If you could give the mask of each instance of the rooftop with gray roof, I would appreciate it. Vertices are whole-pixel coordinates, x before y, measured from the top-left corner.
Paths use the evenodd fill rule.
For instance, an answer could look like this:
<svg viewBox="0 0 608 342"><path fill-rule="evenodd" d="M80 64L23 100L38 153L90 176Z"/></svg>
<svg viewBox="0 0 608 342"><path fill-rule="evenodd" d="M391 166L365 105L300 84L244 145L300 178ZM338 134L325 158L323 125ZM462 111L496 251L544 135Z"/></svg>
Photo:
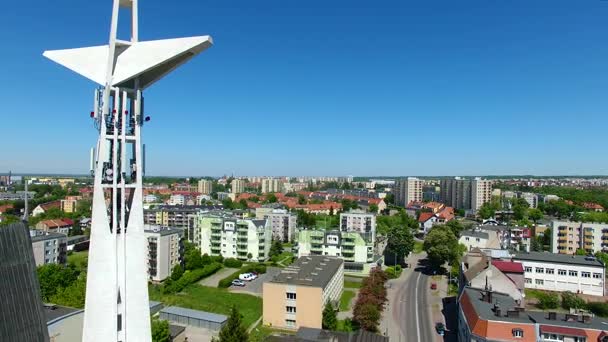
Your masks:
<svg viewBox="0 0 608 342"><path fill-rule="evenodd" d="M66 238L68 236L65 234L51 232L50 232L43 234L32 237L31 240L32 242L36 242L50 240L58 239L62 238Z"/></svg>
<svg viewBox="0 0 608 342"><path fill-rule="evenodd" d="M489 238L489 236L488 232L479 230L466 230L461 232L461 236L470 237L480 238L487 239Z"/></svg>
<svg viewBox="0 0 608 342"><path fill-rule="evenodd" d="M184 230L185 229L173 227L168 227L149 225L145 225L143 230L147 233L155 233L160 235L161 236L165 236L175 234L183 234Z"/></svg>
<svg viewBox="0 0 608 342"><path fill-rule="evenodd" d="M574 255L562 254L558 254L546 252L521 252L523 253L518 253L513 256L514 260L543 262L549 263L566 264L581 265L595 267L604 267L603 263L594 257Z"/></svg>
<svg viewBox="0 0 608 342"><path fill-rule="evenodd" d="M271 282L280 283L326 288L325 287L330 281L343 264L343 260L335 257L319 256L305 256L299 258L296 262L282 270Z"/></svg>

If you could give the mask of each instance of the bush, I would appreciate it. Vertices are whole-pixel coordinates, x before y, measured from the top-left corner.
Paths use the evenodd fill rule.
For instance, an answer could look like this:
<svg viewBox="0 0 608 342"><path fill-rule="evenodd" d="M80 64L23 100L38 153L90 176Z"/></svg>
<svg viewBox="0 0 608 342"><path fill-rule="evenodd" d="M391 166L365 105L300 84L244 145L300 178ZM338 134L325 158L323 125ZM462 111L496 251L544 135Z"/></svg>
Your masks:
<svg viewBox="0 0 608 342"><path fill-rule="evenodd" d="M391 266L386 268L385 272L388 277L388 279L394 279L398 278L401 274L402 270L401 266L397 265L395 267Z"/></svg>
<svg viewBox="0 0 608 342"><path fill-rule="evenodd" d="M538 308L543 309L554 309L558 308L559 304L559 297L557 294L549 293L542 293L537 295L538 301Z"/></svg>
<svg viewBox="0 0 608 342"><path fill-rule="evenodd" d="M587 306L585 301L581 298L577 296L573 293L568 291L561 293L562 301L562 308L567 309L573 308L576 309L583 309Z"/></svg>
<svg viewBox="0 0 608 342"><path fill-rule="evenodd" d="M245 266L239 270L233 273L219 281L218 286L220 288L226 288L230 287L233 280L238 278L240 274L244 273L255 272L259 274L266 273L266 266L262 264L250 264Z"/></svg>
<svg viewBox="0 0 608 342"><path fill-rule="evenodd" d="M181 291L187 286L197 281L214 273L221 268L222 268L222 264L215 262L198 269L190 271L185 272L178 280L174 281L169 281L165 283L161 290L162 294L176 293Z"/></svg>
<svg viewBox="0 0 608 342"><path fill-rule="evenodd" d="M587 303L587 309L597 316L606 317L608 317L608 303L598 302L589 302L591 303Z"/></svg>
<svg viewBox="0 0 608 342"><path fill-rule="evenodd" d="M223 260L224 266L231 268L240 268L242 267L242 263L240 260L233 258L227 258Z"/></svg>

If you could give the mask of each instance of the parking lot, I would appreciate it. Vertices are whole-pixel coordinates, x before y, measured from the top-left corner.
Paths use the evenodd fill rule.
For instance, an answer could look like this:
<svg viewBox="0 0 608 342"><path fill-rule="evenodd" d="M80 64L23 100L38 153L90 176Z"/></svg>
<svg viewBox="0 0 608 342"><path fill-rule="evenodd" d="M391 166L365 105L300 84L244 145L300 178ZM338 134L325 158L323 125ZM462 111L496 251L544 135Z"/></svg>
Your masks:
<svg viewBox="0 0 608 342"><path fill-rule="evenodd" d="M276 267L268 267L266 274L260 274L256 280L250 281L245 281L245 286L242 287L238 286L230 286L229 290L232 292L239 292L251 294L258 296L262 296L262 291L263 283L273 279L275 275L279 274L281 269Z"/></svg>

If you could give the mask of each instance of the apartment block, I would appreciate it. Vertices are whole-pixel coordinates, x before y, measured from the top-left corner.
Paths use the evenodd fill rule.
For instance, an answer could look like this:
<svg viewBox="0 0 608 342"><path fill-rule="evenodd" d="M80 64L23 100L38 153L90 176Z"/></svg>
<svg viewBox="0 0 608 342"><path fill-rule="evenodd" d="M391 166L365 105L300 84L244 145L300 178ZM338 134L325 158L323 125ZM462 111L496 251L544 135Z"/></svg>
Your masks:
<svg viewBox="0 0 608 342"><path fill-rule="evenodd" d="M298 257L311 256L326 256L339 257L345 261L345 268L347 272L358 273L369 273L370 268L377 260L377 256L374 255L374 246L371 233L363 233L353 232L314 230L300 230L298 234Z"/></svg>
<svg viewBox="0 0 608 342"><path fill-rule="evenodd" d="M568 254L575 254L577 249L582 249L591 254L599 251L608 252L608 224L600 223L591 223L564 221L552 221L551 233L552 235L552 249L553 253Z"/></svg>
<svg viewBox="0 0 608 342"><path fill-rule="evenodd" d="M261 185L262 183L262 193L271 193L280 192L282 189L282 185L279 180L280 179L272 178L267 178L262 180Z"/></svg>
<svg viewBox="0 0 608 342"><path fill-rule="evenodd" d="M201 254L207 254L213 256L217 256L221 255L226 258L236 258L241 260L264 261L268 258L272 240L272 232L270 221L266 219L249 219L239 218L229 212L211 212L209 213L200 213L194 217L194 225L193 229L196 230L194 243L200 247Z"/></svg>
<svg viewBox="0 0 608 342"><path fill-rule="evenodd" d="M54 263L59 264L65 264L67 261L67 235L59 233L51 233L47 232L42 234L38 231L34 231L34 236L31 237L33 252L36 266Z"/></svg>
<svg viewBox="0 0 608 342"><path fill-rule="evenodd" d="M188 228L189 226L188 217L201 211L206 211L222 209L222 206L181 206L177 205L173 206L169 205L160 205L153 208L144 210L144 224L155 225L167 227L184 228Z"/></svg>
<svg viewBox="0 0 608 342"><path fill-rule="evenodd" d="M153 281L162 281L171 275L172 271L175 266L183 263L183 256L184 250L183 243L184 229L155 226L145 226L144 234L148 242L148 271L149 279Z"/></svg>
<svg viewBox="0 0 608 342"><path fill-rule="evenodd" d="M539 199L537 194L528 192L521 192L520 194L519 192L519 197L524 199L529 204L530 208L537 208Z"/></svg>
<svg viewBox="0 0 608 342"><path fill-rule="evenodd" d="M405 207L411 202L422 202L422 191L423 181L417 178L413 177L408 177L405 179L400 179L395 182L394 189L395 203L400 206Z"/></svg>
<svg viewBox="0 0 608 342"><path fill-rule="evenodd" d="M202 194L208 195L212 193L212 181L203 179L202 179L198 181L197 191Z"/></svg>
<svg viewBox="0 0 608 342"><path fill-rule="evenodd" d="M231 193L236 194L243 193L244 191L245 185L245 181L240 179L233 179L231 183Z"/></svg>
<svg viewBox="0 0 608 342"><path fill-rule="evenodd" d="M290 212L284 209L272 209L271 211L264 214L262 218L268 220L270 224L272 231L272 235L273 239L282 241L283 242L289 242L294 240L297 227L297 215ZM256 217L257 215L257 209L256 211Z"/></svg>
<svg viewBox="0 0 608 342"><path fill-rule="evenodd" d="M301 257L293 264L284 269L272 280L263 284L263 324L274 328L291 329L296 330L301 327L315 328L320 329L322 325L322 312L325 305L337 303L343 291L344 277L344 263L342 259L322 256Z"/></svg>
<svg viewBox="0 0 608 342"><path fill-rule="evenodd" d="M356 232L364 234L364 236L368 236L371 237L372 244L373 246L375 242L376 228L376 215L373 213L368 213L364 211L360 210L351 210L348 212L344 212L340 214L340 230L344 232Z"/></svg>
<svg viewBox="0 0 608 342"><path fill-rule="evenodd" d="M471 209L476 213L481 207L484 204L491 201L492 197L492 187L493 181L489 180L484 180L478 177L472 180L471 187Z"/></svg>
<svg viewBox="0 0 608 342"><path fill-rule="evenodd" d="M589 295L603 296L605 292L604 286L605 272L604 266L602 262L593 257L547 253L534 252L515 254L512 259L523 264L524 268L525 284L526 288L560 292L567 291Z"/></svg>
<svg viewBox="0 0 608 342"><path fill-rule="evenodd" d="M77 206L79 202L83 198L80 196L67 196L65 199L61 200L60 204L60 208L63 212L68 213L72 213L77 211Z"/></svg>

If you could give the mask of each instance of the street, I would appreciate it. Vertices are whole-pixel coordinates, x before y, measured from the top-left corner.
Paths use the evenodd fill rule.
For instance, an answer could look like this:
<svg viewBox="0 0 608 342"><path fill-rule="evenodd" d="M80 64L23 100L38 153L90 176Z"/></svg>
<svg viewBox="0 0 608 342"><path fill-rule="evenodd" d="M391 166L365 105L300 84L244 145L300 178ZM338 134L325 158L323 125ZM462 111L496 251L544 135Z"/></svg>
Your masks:
<svg viewBox="0 0 608 342"><path fill-rule="evenodd" d="M388 281L388 294L389 303L386 307L380 327L380 332L390 337L390 341L403 342L444 341L434 330L435 323L432 317L432 309L436 302L441 302L439 297L430 297L430 277L423 263L426 253L412 254L407 260L410 266L404 270L400 278Z"/></svg>

